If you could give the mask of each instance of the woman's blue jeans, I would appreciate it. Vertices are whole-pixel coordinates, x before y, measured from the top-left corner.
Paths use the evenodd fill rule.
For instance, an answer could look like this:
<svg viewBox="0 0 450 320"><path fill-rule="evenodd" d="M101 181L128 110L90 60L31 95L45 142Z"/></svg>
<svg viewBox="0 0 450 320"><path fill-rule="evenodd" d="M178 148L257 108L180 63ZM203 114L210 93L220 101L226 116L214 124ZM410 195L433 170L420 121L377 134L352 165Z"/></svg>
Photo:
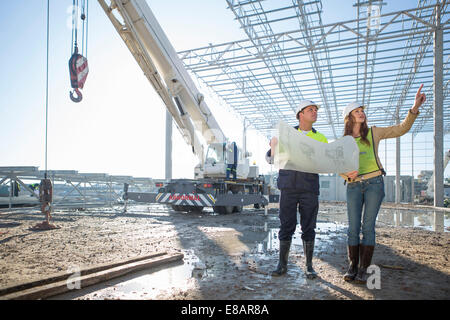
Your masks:
<svg viewBox="0 0 450 320"><path fill-rule="evenodd" d="M363 235L361 243L362 245L373 246L375 245L375 225L380 206L385 195L384 188L384 181L382 176L379 176L358 182L354 182L347 185L347 201L348 227L348 246L355 246L360 244L360 236L361 230Z"/></svg>

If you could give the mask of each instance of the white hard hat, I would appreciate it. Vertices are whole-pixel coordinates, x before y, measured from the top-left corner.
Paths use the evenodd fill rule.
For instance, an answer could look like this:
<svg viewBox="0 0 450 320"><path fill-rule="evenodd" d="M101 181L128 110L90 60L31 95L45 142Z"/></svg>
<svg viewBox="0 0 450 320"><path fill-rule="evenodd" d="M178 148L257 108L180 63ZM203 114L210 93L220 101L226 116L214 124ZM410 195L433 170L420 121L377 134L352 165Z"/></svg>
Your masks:
<svg viewBox="0 0 450 320"><path fill-rule="evenodd" d="M302 111L305 108L312 105L317 107L318 110L320 107L319 105L310 100L304 100L299 103L299 104L296 111L296 116L298 116L298 113Z"/></svg>
<svg viewBox="0 0 450 320"><path fill-rule="evenodd" d="M354 110L360 107L365 108L361 103L357 102L351 102L344 108L343 113L343 119L345 120L346 117Z"/></svg>

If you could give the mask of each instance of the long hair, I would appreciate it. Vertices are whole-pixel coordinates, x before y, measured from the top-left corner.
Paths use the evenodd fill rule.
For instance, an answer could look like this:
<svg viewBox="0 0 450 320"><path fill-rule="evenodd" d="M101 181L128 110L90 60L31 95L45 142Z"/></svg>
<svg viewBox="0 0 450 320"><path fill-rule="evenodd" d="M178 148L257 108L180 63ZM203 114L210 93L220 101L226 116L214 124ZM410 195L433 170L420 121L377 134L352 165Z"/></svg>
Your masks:
<svg viewBox="0 0 450 320"><path fill-rule="evenodd" d="M359 133L360 137L360 141L370 147L370 143L367 137L369 130L367 123L367 119L365 119L365 121L361 124ZM353 127L355 123L354 117L350 114L345 118L345 121L344 136L353 134Z"/></svg>

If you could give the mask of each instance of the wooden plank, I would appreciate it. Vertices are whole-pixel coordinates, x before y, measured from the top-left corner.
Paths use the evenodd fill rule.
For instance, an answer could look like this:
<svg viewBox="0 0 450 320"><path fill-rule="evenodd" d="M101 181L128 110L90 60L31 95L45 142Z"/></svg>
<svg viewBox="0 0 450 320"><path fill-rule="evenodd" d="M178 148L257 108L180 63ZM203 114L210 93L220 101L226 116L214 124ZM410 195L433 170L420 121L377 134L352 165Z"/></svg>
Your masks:
<svg viewBox="0 0 450 320"><path fill-rule="evenodd" d="M79 280L80 288L84 288L98 283L122 276L132 272L154 267L164 264L180 260L185 256L181 253L175 253L162 256L153 257L149 259L133 262L110 268L82 276L78 278L69 279L70 275L66 279L42 285L17 292L11 293L0 297L0 300L17 300L40 299L44 299L48 297L64 293L75 289L69 289L68 283L69 284Z"/></svg>
<svg viewBox="0 0 450 320"><path fill-rule="evenodd" d="M20 284L7 287L0 289L0 296L19 291L21 291L46 284L53 283L59 281L65 280L71 275L66 272L61 272L63 273L58 273L46 278L41 279ZM83 269L80 272L81 276L104 270L126 264L156 257L167 254L164 252L160 252L152 254L135 258L125 260L113 263L107 263Z"/></svg>
<svg viewBox="0 0 450 320"><path fill-rule="evenodd" d="M380 265L381 267L389 269L398 270L404 270L406 269L402 266L396 265Z"/></svg>

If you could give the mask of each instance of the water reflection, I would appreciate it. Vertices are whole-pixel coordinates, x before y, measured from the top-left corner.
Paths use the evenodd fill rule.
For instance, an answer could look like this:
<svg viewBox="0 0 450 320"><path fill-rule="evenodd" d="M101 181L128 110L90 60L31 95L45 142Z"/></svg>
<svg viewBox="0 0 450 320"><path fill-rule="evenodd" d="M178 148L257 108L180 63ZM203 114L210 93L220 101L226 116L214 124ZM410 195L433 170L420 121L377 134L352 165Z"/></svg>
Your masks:
<svg viewBox="0 0 450 320"><path fill-rule="evenodd" d="M396 227L416 227L437 232L449 232L450 218L448 214L440 210L425 211L419 211L400 209L381 209L377 218L377 223L384 224Z"/></svg>
<svg viewBox="0 0 450 320"><path fill-rule="evenodd" d="M445 232L445 222L444 213L441 211L434 211L433 214L433 222L434 230L432 231Z"/></svg>
<svg viewBox="0 0 450 320"><path fill-rule="evenodd" d="M329 244L340 235L345 235L346 231L346 227L345 225L333 222L317 222L316 229L316 249L324 251ZM277 251L279 247L279 243L278 236L279 228L268 228L267 221L263 228L266 233L265 238L261 241L257 242L255 248L255 253L273 253L273 251ZM303 252L303 245L301 237L301 229L299 224L297 227L292 239L292 244L291 248L295 251Z"/></svg>
<svg viewBox="0 0 450 320"><path fill-rule="evenodd" d="M176 288L183 291L189 290L195 286L195 282L206 276L208 271L206 267L194 253L193 250L185 250L183 261L175 262L148 270L140 271L101 283L78 290L70 291L66 293L49 298L49 300L62 300L75 299L90 300L119 299L123 300L136 299L156 299L158 296L166 291L170 291Z"/></svg>

